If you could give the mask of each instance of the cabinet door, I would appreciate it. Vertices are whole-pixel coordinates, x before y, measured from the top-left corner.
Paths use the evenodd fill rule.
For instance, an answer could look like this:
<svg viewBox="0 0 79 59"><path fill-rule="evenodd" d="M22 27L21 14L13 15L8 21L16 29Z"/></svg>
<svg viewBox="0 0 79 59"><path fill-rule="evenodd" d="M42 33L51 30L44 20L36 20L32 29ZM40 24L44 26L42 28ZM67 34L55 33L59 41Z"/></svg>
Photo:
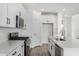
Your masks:
<svg viewBox="0 0 79 59"><path fill-rule="evenodd" d="M7 27L7 4L5 3L0 3L0 26L3 27Z"/></svg>
<svg viewBox="0 0 79 59"><path fill-rule="evenodd" d="M61 56L61 47L59 47L56 43L55 45L55 56Z"/></svg>
<svg viewBox="0 0 79 59"><path fill-rule="evenodd" d="M52 55L50 56L55 56L55 43L51 40L53 39L49 39L48 42L48 47L49 53Z"/></svg>
<svg viewBox="0 0 79 59"><path fill-rule="evenodd" d="M55 56L55 44L52 40L52 42L51 45L52 43L51 48L51 55L54 56Z"/></svg>
<svg viewBox="0 0 79 59"><path fill-rule="evenodd" d="M16 49L9 53L7 56L17 56L18 54L17 47Z"/></svg>
<svg viewBox="0 0 79 59"><path fill-rule="evenodd" d="M52 43L51 45L51 39L49 37L48 42L48 50L51 56L51 47Z"/></svg>
<svg viewBox="0 0 79 59"><path fill-rule="evenodd" d="M8 3L8 16L7 14L9 21L10 19L10 24L7 26L12 27L16 27L16 3Z"/></svg>
<svg viewBox="0 0 79 59"><path fill-rule="evenodd" d="M24 56L24 43L21 47L21 55Z"/></svg>
<svg viewBox="0 0 79 59"><path fill-rule="evenodd" d="M8 54L8 56L22 56L21 50L21 46L18 46L17 48Z"/></svg>

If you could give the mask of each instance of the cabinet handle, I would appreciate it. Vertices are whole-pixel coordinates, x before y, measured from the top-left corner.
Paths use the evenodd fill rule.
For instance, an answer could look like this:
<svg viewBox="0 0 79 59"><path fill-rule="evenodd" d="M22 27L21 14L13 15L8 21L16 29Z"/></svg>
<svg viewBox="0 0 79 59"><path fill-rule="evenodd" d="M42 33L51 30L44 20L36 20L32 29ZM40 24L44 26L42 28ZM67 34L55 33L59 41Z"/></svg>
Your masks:
<svg viewBox="0 0 79 59"><path fill-rule="evenodd" d="M16 50L15 52L11 55L15 55L16 54Z"/></svg>
<svg viewBox="0 0 79 59"><path fill-rule="evenodd" d="M18 55L19 56L21 56L20 52Z"/></svg>
<svg viewBox="0 0 79 59"><path fill-rule="evenodd" d="M7 18L7 25L8 23L8 16Z"/></svg>
<svg viewBox="0 0 79 59"><path fill-rule="evenodd" d="M51 45L51 49L52 51L52 47Z"/></svg>
<svg viewBox="0 0 79 59"><path fill-rule="evenodd" d="M24 45L20 46L23 47L24 47Z"/></svg>
<svg viewBox="0 0 79 59"><path fill-rule="evenodd" d="M49 40L48 40L49 42L51 41Z"/></svg>
<svg viewBox="0 0 79 59"><path fill-rule="evenodd" d="M7 24L10 24L10 18L7 17Z"/></svg>

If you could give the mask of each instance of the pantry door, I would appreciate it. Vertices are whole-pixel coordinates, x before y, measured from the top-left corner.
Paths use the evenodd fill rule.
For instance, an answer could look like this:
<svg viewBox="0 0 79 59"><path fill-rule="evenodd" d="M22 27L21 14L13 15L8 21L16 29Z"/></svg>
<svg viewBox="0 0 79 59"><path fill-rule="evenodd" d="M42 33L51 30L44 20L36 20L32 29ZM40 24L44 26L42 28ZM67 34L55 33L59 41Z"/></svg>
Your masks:
<svg viewBox="0 0 79 59"><path fill-rule="evenodd" d="M48 38L49 36L53 36L53 23L44 23L42 24L41 37L41 42L42 44L47 43L48 43Z"/></svg>

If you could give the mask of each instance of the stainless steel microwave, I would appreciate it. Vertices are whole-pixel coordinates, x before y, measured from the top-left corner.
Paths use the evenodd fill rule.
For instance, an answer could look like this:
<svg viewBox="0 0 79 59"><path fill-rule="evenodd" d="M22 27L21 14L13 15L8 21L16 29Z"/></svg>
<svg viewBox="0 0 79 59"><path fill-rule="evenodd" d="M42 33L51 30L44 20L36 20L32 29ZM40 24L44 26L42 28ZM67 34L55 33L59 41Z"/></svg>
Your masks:
<svg viewBox="0 0 79 59"><path fill-rule="evenodd" d="M16 16L16 28L23 28L24 26L24 19L21 17L17 15Z"/></svg>

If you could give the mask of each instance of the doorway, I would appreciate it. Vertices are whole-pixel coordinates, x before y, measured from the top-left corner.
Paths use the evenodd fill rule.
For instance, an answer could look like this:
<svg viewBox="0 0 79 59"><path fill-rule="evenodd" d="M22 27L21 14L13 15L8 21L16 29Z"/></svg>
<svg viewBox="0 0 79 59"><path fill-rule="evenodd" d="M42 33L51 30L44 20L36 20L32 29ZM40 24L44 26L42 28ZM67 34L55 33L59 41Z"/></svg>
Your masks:
<svg viewBox="0 0 79 59"><path fill-rule="evenodd" d="M49 36L53 36L54 35L53 32L53 23L42 23L42 27L41 34L41 42L42 44L47 43L48 43L48 38Z"/></svg>

